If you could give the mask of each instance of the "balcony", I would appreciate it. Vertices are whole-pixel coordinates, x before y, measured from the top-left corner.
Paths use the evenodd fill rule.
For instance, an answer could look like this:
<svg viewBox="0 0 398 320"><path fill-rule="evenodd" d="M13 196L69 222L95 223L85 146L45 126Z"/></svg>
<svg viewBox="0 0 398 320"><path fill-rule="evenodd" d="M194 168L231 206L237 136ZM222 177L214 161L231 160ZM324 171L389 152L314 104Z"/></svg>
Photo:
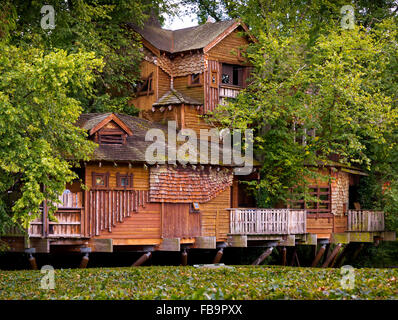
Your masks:
<svg viewBox="0 0 398 320"><path fill-rule="evenodd" d="M46 209L46 205L41 208L42 213L40 217L31 222L28 231L29 236L43 238L41 237L56 238L79 238L81 235L81 219L83 214L82 201L82 192L74 193L67 192L69 193L64 193L58 199L62 202L54 204L58 207L57 212L53 215L57 218L58 222L52 221L48 219L43 219L43 213Z"/></svg>
<svg viewBox="0 0 398 320"><path fill-rule="evenodd" d="M225 104L227 100L232 98L233 99L237 97L242 88L237 86L225 85L220 85L219 90L219 104L223 105L224 104Z"/></svg>
<svg viewBox="0 0 398 320"><path fill-rule="evenodd" d="M384 231L384 213L381 211L359 210L348 210L347 214L348 222L347 229L348 231L367 232L375 232Z"/></svg>
<svg viewBox="0 0 398 320"><path fill-rule="evenodd" d="M257 208L253 209L245 208L234 208L230 210L230 234L235 235L279 235L302 234L306 233L306 210L286 209L261 209Z"/></svg>

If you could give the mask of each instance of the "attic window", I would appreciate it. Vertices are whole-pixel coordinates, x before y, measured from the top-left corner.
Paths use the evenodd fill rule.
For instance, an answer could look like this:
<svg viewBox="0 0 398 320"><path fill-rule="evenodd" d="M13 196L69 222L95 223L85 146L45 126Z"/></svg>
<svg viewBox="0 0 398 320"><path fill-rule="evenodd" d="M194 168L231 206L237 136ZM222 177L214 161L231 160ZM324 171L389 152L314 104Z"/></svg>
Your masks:
<svg viewBox="0 0 398 320"><path fill-rule="evenodd" d="M120 134L101 134L100 132L99 137L99 144L119 145L125 144L124 143L125 139L124 135Z"/></svg>
<svg viewBox="0 0 398 320"><path fill-rule="evenodd" d="M188 80L188 86L197 86L201 85L201 78L199 73L195 73L197 74L193 74L189 75Z"/></svg>
<svg viewBox="0 0 398 320"><path fill-rule="evenodd" d="M141 96L142 95L146 95L153 94L152 79L153 81L153 73L151 73L148 77L143 79L141 84L138 86L137 95Z"/></svg>
<svg viewBox="0 0 398 320"><path fill-rule="evenodd" d="M93 188L108 188L109 182L109 173L99 173L93 172L92 175L92 184Z"/></svg>

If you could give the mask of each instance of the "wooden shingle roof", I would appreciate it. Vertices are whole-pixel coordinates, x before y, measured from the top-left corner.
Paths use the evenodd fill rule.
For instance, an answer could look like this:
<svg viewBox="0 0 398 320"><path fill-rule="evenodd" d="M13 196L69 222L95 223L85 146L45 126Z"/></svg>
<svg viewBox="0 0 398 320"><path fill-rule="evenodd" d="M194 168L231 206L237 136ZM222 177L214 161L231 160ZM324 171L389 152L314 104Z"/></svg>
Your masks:
<svg viewBox="0 0 398 320"><path fill-rule="evenodd" d="M168 30L149 24L148 24L143 27L138 27L130 23L131 27L152 45L157 49L171 53L180 52L204 48L212 42L224 32L235 24L237 24L237 20L228 20L212 23L207 23L193 27L176 30Z"/></svg>
<svg viewBox="0 0 398 320"><path fill-rule="evenodd" d="M200 102L174 89L171 89L160 98L152 105L155 106L164 106L173 105L184 104L196 105L200 105L204 104Z"/></svg>

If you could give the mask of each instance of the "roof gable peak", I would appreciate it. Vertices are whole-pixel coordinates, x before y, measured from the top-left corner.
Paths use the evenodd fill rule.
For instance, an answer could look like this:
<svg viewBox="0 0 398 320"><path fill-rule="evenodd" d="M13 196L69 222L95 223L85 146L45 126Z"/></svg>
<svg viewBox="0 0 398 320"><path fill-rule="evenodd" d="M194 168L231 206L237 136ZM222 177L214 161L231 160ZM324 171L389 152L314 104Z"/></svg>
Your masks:
<svg viewBox="0 0 398 320"><path fill-rule="evenodd" d="M133 134L131 130L116 114L112 113L110 115L101 121L97 124L90 130L89 135L92 135L98 131L112 121L116 123L128 136L131 136Z"/></svg>

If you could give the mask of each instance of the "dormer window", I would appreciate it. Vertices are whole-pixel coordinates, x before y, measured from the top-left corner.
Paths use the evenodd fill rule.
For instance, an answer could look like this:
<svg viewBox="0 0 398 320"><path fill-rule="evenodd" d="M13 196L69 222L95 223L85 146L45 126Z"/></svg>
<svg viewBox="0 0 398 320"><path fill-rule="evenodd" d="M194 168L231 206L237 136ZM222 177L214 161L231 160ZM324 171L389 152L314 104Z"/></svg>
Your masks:
<svg viewBox="0 0 398 320"><path fill-rule="evenodd" d="M111 114L100 122L95 126L91 129L89 133L94 141L101 145L123 145L127 142L127 137L133 134L130 128L120 119L114 114Z"/></svg>

